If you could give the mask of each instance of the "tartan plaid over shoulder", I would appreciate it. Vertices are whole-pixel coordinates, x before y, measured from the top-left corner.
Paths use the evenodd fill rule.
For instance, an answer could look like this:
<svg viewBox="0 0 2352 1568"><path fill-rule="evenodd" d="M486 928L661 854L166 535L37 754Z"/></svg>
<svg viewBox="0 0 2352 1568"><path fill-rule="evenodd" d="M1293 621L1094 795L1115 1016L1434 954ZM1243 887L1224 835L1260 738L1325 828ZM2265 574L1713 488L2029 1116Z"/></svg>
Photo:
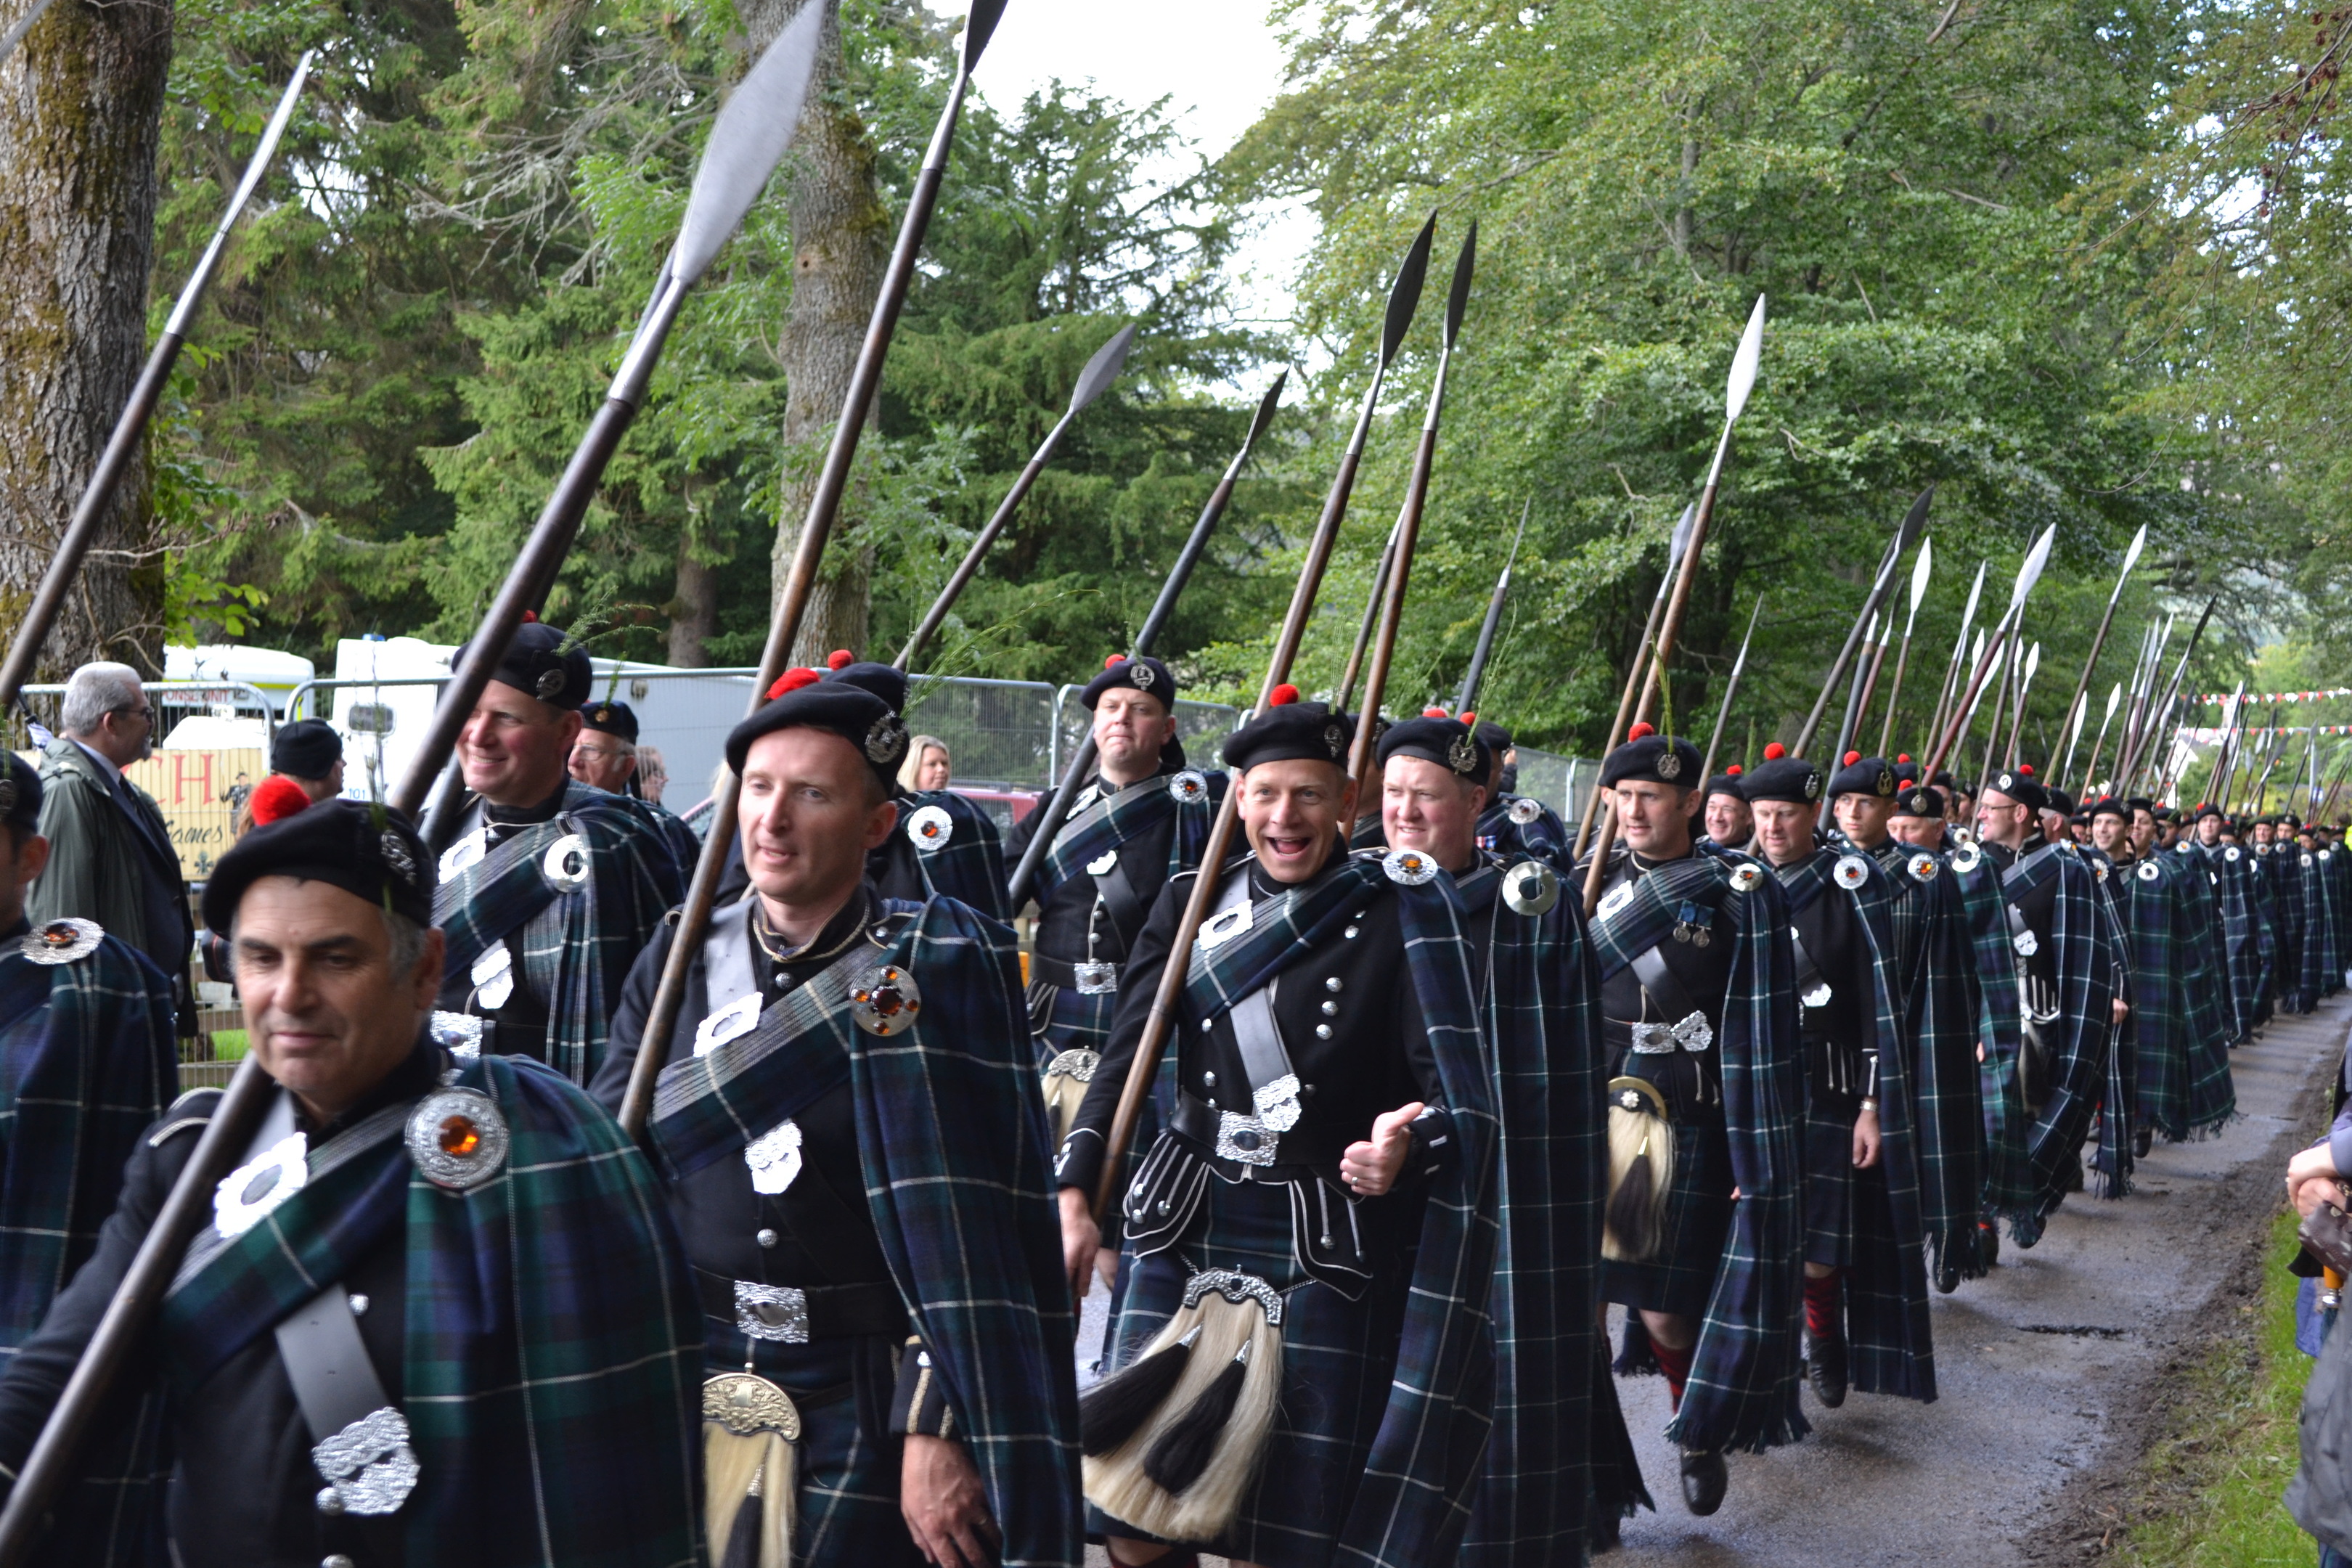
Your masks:
<svg viewBox="0 0 2352 1568"><path fill-rule="evenodd" d="M14 937L0 937L0 1366L38 1325L56 1296L96 1248L100 1228L115 1207L126 1164L142 1136L173 1099L177 1067L173 1010L167 981L142 954L110 935L81 958L61 964L35 963Z"/></svg>
<svg viewBox="0 0 2352 1568"><path fill-rule="evenodd" d="M1147 777L1093 802L1066 821L1041 864L1035 895L1042 906L1070 878L1087 875L1086 865L1174 816L1176 826L1171 842L1166 875L1172 877L1197 868L1215 816L1231 782L1227 773L1185 770ZM1204 786L1197 791L1185 787L1194 778Z"/></svg>
<svg viewBox="0 0 2352 1568"><path fill-rule="evenodd" d="M1777 879L1745 856L1702 842L1692 858L1658 866L1630 885L1631 896L1617 908L1597 910L1589 936L1604 979L1668 936L1684 900L1703 902L1727 918L1735 946L1718 1037L1725 1119L1740 1198L1699 1336L1683 1403L1666 1435L1688 1447L1759 1450L1796 1440L1811 1429L1798 1403L1801 1236L1800 1121L1805 1101L1787 901Z"/></svg>
<svg viewBox="0 0 2352 1568"><path fill-rule="evenodd" d="M1903 1028L1913 1098L1923 1247L1938 1268L1955 1269L1962 1279L1982 1278L1990 1266L1980 1249L1978 1222L1983 1209L1987 1153L1984 1082L1977 1054L1988 1017L1970 911L1958 879L1945 854L1914 848L1885 871L1908 907L1912 963L1904 1001ZM1927 868L1923 880L1913 868Z"/></svg>
<svg viewBox="0 0 2352 1568"><path fill-rule="evenodd" d="M409 1562L462 1562L473 1568L689 1568L699 1562L698 1477L702 1337L698 1308L653 1170L606 1114L551 1069L527 1059L488 1056L467 1066L455 1082L489 1095L510 1130L510 1152L498 1174L461 1194L434 1186L414 1169L399 1136L411 1105L397 1103L310 1150L310 1180L236 1239L205 1230L163 1300L164 1363L174 1390L184 1391L243 1344L268 1332L394 1225L405 1225L406 1294L402 1404L421 1468L416 1489L404 1507Z"/></svg>
<svg viewBox="0 0 2352 1568"><path fill-rule="evenodd" d="M1999 867L1973 843L1947 854L1945 863L1964 910L1977 982L1977 1036L1984 1055L1979 1075L1985 1138L1983 1208L2006 1214L2029 1204L2033 1191L2029 1155L2031 1123L2024 1108L2018 1065L2022 1046L2021 1003Z"/></svg>
<svg viewBox="0 0 2352 1568"><path fill-rule="evenodd" d="M2179 1142L2217 1131L2235 1111L2229 1074L2227 1042L2212 995L2221 981L2210 970L2207 939L2195 920L2199 903L2189 884L2194 871L2161 855L2141 860L2121 872L2127 929L2132 946L2132 1000L2139 1115L2156 1133L2169 1142ZM2210 1080L2214 1067L2219 1066L2219 1083Z"/></svg>
<svg viewBox="0 0 2352 1568"><path fill-rule="evenodd" d="M496 942L508 941L526 980L548 1005L547 1061L576 1084L590 1082L605 1052L608 1028L631 965L683 893L682 875L664 835L633 801L572 781L556 819L515 833L481 860L441 878L435 898L435 923L446 931L445 973L462 976ZM541 870L543 855L568 833L583 838L591 877L576 892L555 891Z"/></svg>
<svg viewBox="0 0 2352 1568"><path fill-rule="evenodd" d="M1488 1310L1496 1336L1492 1432L1464 1547L1464 1560L1476 1568L1543 1568L1580 1560L1587 1522L1601 1195L1605 1188L1600 980L1573 889L1540 916L1519 913L1500 898L1502 879L1519 872L1525 862L1485 868L1461 879L1460 891L1472 912L1494 906L1478 1008L1502 1135L1495 1178L1501 1220Z"/></svg>
<svg viewBox="0 0 2352 1568"><path fill-rule="evenodd" d="M918 842L916 859L930 895L950 897L988 917L1006 922L1011 920L1000 836L993 819L982 806L962 795L946 789L911 793L901 804L900 819L892 831L905 834L909 815L933 805L947 813L954 824L946 845L929 849Z"/></svg>
<svg viewBox="0 0 2352 1568"><path fill-rule="evenodd" d="M1893 889L1879 864L1865 853L1822 848L1782 881L1792 916L1819 898L1846 897L1869 945L1873 1020L1879 1061L1879 1114L1882 1141L1877 1182L1856 1179L1853 1204L1854 1260L1845 1276L1851 1384L1854 1389L1933 1401L1936 1387L1924 1258L1916 1102L1894 954ZM1860 867L1863 879L1849 889L1837 879L1837 868L1847 862Z"/></svg>
<svg viewBox="0 0 2352 1568"><path fill-rule="evenodd" d="M2027 1142L2031 1197L2009 1211L2012 1234L2022 1247L2033 1245L2069 1189L2065 1167L2077 1160L2092 1116L2105 1100L2120 1124L2125 1111L2119 1085L2110 1082L2114 1056L2110 1040L2113 970L2120 956L2112 951L2107 910L2091 869L2071 843L2044 844L2003 872L2003 893L2013 900L2054 879L2056 885L2052 940L2056 948L2059 1017L2047 1028L2052 1058L2048 1094ZM2123 1196L2130 1140L2126 1134L2109 1143L2119 1168L2107 1178L2111 1195Z"/></svg>
<svg viewBox="0 0 2352 1568"><path fill-rule="evenodd" d="M1479 847L1511 862L1530 857L1565 873L1568 868L1573 838L1556 812L1534 797L1499 794L1481 815L1475 828Z"/></svg>
<svg viewBox="0 0 2352 1568"><path fill-rule="evenodd" d="M914 1026L887 1038L854 1025L843 1005L821 1007L807 1029L755 1057L729 1051L752 1036L664 1068L652 1130L662 1158L676 1170L690 1170L735 1152L781 1121L805 1079L847 1065L867 1205L895 1283L953 1406L957 1433L973 1459L1003 1541L999 1561L1008 1568L1082 1562L1073 1321L1062 1258L1045 1119L1010 929L948 898L884 903L897 928L872 958L912 974L921 1005Z"/></svg>

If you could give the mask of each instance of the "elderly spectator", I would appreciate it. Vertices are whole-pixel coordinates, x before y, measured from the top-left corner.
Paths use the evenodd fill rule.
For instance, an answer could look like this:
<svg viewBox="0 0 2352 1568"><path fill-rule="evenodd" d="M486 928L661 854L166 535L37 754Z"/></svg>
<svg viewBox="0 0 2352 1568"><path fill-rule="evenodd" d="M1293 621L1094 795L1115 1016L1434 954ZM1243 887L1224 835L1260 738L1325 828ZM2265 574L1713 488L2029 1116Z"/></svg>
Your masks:
<svg viewBox="0 0 2352 1568"><path fill-rule="evenodd" d="M321 720L305 719L284 725L277 731L270 751L271 771L297 782L311 803L341 795L344 783L343 740L332 725Z"/></svg>
<svg viewBox="0 0 2352 1568"><path fill-rule="evenodd" d="M919 735L912 738L908 756L898 771L898 783L902 789L917 793L946 789L950 783L951 768L950 750L944 741L929 735Z"/></svg>
<svg viewBox="0 0 2352 1568"><path fill-rule="evenodd" d="M68 917L88 919L150 957L172 982L183 1034L192 1032L194 1015L186 976L194 931L186 890L168 827L154 800L123 775L122 769L152 751L155 710L136 671L121 663L98 662L77 668L66 685L59 734L44 751L39 769L43 790L39 831L51 844L50 858L28 900L27 914L36 925Z"/></svg>
<svg viewBox="0 0 2352 1568"><path fill-rule="evenodd" d="M651 804L660 805L667 783L666 764L658 748L646 744L637 746L638 771L635 776L642 797Z"/></svg>
<svg viewBox="0 0 2352 1568"><path fill-rule="evenodd" d="M608 700L582 706L583 727L569 753L567 767L572 777L593 787L617 795L635 795L629 783L637 771L638 719L627 702Z"/></svg>

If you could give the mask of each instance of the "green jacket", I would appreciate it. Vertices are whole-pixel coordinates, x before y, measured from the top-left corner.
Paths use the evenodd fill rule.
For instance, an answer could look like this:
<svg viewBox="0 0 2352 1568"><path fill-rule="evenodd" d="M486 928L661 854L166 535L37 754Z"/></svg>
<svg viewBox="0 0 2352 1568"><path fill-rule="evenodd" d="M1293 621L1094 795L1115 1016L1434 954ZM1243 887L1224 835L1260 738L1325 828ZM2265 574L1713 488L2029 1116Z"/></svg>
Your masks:
<svg viewBox="0 0 2352 1568"><path fill-rule="evenodd" d="M194 932L185 888L165 820L152 798L124 779L128 807L116 797L101 767L75 742L60 736L45 750L39 769L43 788L39 831L51 842L50 862L28 898L27 916L36 924L68 916L88 919L151 958L173 983L174 997L184 997ZM133 822L134 811L148 831Z"/></svg>

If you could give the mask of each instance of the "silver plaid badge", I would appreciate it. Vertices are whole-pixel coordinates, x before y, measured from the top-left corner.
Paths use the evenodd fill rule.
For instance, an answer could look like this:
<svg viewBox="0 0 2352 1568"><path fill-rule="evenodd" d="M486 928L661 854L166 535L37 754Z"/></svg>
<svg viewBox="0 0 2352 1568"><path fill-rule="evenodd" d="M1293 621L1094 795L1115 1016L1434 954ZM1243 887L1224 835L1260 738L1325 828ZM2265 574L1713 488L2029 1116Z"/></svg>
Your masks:
<svg viewBox="0 0 2352 1568"><path fill-rule="evenodd" d="M417 1484L421 1468L410 1444L410 1429L401 1410L389 1405L374 1410L312 1447L313 1462L345 1514L380 1517L396 1511Z"/></svg>

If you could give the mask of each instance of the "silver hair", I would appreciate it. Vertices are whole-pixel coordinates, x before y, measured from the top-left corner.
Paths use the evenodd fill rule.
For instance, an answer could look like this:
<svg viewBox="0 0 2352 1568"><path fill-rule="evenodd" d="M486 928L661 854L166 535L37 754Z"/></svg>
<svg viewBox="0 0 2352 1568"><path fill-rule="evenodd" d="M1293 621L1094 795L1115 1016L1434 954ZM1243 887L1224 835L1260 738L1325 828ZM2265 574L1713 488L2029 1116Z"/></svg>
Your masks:
<svg viewBox="0 0 2352 1568"><path fill-rule="evenodd" d="M138 672L125 664L100 661L80 666L69 676L63 700L59 729L68 736L79 737L95 733L107 714L135 706L141 696L144 686Z"/></svg>

